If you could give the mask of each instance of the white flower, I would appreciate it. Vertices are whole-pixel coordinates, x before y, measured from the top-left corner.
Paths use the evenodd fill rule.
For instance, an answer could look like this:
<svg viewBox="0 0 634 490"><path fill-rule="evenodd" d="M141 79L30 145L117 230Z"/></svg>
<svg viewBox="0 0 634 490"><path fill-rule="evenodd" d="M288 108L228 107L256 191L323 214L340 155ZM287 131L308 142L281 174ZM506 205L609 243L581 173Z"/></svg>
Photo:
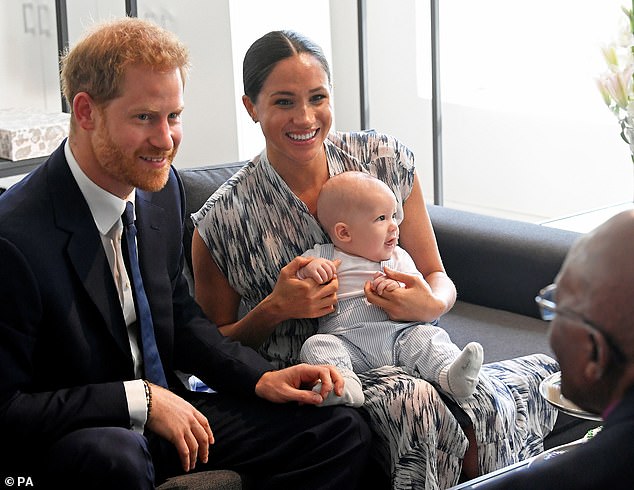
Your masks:
<svg viewBox="0 0 634 490"><path fill-rule="evenodd" d="M597 79L597 84L600 93L605 103L618 119L621 129L621 137L630 144L633 162L634 162L634 23L634 0L632 0L633 9L622 8L625 18L620 21L616 41L601 48L608 70Z"/></svg>
<svg viewBox="0 0 634 490"><path fill-rule="evenodd" d="M632 95L632 77L634 73L634 65L626 66L623 71L612 71L602 76L599 80L599 84L602 88L601 92L608 106L614 104L621 109L627 109Z"/></svg>
<svg viewBox="0 0 634 490"><path fill-rule="evenodd" d="M630 13L627 9L623 9L624 13L628 16L627 18L622 18L619 23L617 34L616 43L619 46L628 48L632 46L633 36L631 23L629 18Z"/></svg>

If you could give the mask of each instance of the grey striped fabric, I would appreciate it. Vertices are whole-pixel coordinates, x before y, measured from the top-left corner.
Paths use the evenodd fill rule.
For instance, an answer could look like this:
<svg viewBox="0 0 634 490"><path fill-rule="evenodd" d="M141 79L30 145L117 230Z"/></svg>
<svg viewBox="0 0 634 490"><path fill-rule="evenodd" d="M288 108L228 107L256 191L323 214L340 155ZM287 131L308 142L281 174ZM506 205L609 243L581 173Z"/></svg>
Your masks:
<svg viewBox="0 0 634 490"><path fill-rule="evenodd" d="M233 287L242 297L244 308L251 309L272 291L281 268L315 244L328 242L328 238L306 207L292 192L271 166L264 152L239 171L212 196L192 218L214 259ZM396 489L445 488L457 482L460 472L461 460L467 446L467 440L457 421L431 384L413 377L396 367L384 367L371 370L359 376L364 384L365 404L376 436L374 450L383 461ZM552 429L557 412L538 395L539 381L558 369L556 362L546 356L536 355L484 366L475 395L460 403L473 422L478 440L480 467L484 473L535 454L541 449L543 437ZM408 196L414 179L414 157L410 150L390 136L369 131L354 133L331 133L325 144L330 175L349 170L366 171L384 181L393 191L401 204ZM277 367L298 363L302 343L316 331L316 321L295 320L281 323L259 351Z"/></svg>
<svg viewBox="0 0 634 490"><path fill-rule="evenodd" d="M402 272L420 275L412 259L405 250L397 245L390 259L378 263L356 256L354 266L345 254L338 253L332 243L317 245L302 255L329 259L338 258L343 260L338 270L338 277L340 281L339 298L336 311L318 319L318 334L309 337L302 348L301 357L303 361L315 364L331 364L358 373L387 365L402 366L406 372L437 384L441 369L449 364L460 354L460 350L451 340L444 330L431 324L392 321L384 310L367 302L362 289L366 280L371 280L376 271L382 271L385 266ZM345 279L350 273L362 280L353 284ZM351 291L342 291L342 284L347 284ZM328 334L339 337L334 339L322 334Z"/></svg>

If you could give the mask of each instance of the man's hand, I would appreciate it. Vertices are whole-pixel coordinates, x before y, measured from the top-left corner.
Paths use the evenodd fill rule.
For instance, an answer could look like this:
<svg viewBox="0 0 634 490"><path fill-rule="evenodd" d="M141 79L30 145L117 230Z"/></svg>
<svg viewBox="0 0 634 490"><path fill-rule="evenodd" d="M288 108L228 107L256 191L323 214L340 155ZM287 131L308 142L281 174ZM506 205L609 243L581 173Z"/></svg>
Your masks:
<svg viewBox="0 0 634 490"><path fill-rule="evenodd" d="M159 386L152 384L152 407L145 427L174 444L181 460L184 471L188 471L194 468L198 458L203 463L207 463L209 451L209 445L214 443L214 437L206 417L186 401L173 393Z"/></svg>
<svg viewBox="0 0 634 490"><path fill-rule="evenodd" d="M279 403L294 401L304 404L316 405L322 403L328 395L334 389L335 394L340 397L343 393L344 379L334 366L300 364L280 370L266 372L257 383L255 390L257 395L272 402ZM320 381L322 390L318 393L311 390Z"/></svg>

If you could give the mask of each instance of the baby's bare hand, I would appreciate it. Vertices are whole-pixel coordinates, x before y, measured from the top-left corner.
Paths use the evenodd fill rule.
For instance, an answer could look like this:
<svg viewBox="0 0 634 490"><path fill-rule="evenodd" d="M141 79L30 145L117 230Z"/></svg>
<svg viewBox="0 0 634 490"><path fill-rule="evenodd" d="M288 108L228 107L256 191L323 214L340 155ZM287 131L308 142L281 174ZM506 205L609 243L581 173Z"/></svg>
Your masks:
<svg viewBox="0 0 634 490"><path fill-rule="evenodd" d="M387 291L392 291L402 286L398 281L391 279L387 278L383 272L378 272L374 274L374 279L372 282L372 289L380 296Z"/></svg>
<svg viewBox="0 0 634 490"><path fill-rule="evenodd" d="M298 277L305 279L312 279L318 284L324 284L332 280L332 279L336 274L336 270L337 264L334 262L327 259L319 258L313 258L310 263L301 268L298 272Z"/></svg>
<svg viewBox="0 0 634 490"><path fill-rule="evenodd" d="M338 282L335 274L328 283L320 284L311 279L302 279L300 271L315 259L309 257L297 256L281 270L273 292L268 299L275 305L275 309L284 310L285 319L292 318L317 318L333 312L337 301ZM335 266L339 265L340 261L335 261Z"/></svg>

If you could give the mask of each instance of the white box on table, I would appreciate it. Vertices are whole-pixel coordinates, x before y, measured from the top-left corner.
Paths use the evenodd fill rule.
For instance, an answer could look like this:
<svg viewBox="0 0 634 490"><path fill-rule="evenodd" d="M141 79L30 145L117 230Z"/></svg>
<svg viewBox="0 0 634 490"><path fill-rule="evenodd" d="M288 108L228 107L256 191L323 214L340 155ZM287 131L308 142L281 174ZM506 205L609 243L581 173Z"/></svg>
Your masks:
<svg viewBox="0 0 634 490"><path fill-rule="evenodd" d="M12 109L0 109L0 158L14 161L46 156L53 152L64 138L68 136L70 113L41 113L28 110Z"/></svg>

